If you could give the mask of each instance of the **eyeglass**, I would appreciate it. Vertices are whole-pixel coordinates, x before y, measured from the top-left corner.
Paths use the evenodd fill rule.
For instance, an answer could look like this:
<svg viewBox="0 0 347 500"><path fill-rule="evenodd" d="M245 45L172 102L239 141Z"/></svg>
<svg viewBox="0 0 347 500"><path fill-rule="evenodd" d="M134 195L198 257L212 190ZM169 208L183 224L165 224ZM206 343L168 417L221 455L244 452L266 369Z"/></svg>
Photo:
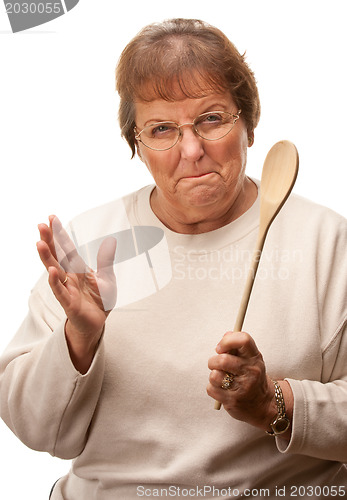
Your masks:
<svg viewBox="0 0 347 500"><path fill-rule="evenodd" d="M176 145L182 133L181 128L187 125L192 126L195 133L203 139L210 141L218 140L226 136L233 128L239 117L241 109L235 114L222 111L213 111L202 114L195 118L192 123L185 123L181 125L171 121L154 123L142 129L134 138L139 141L145 146L153 150L160 151L168 150ZM136 126L134 130L136 135Z"/></svg>

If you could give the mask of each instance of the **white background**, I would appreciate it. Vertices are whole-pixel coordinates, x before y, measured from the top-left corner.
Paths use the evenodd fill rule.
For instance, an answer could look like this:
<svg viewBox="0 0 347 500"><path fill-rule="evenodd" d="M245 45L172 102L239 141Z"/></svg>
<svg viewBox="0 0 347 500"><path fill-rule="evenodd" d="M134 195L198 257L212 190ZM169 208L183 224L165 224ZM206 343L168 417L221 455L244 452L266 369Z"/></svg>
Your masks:
<svg viewBox="0 0 347 500"><path fill-rule="evenodd" d="M296 144L300 157L300 172L294 191L346 215L346 73L346 0L241 0L152 2L148 1L80 0L79 4L69 13L47 24L22 33L12 34L4 8L0 4L0 99L1 229L1 319L0 352L7 345L26 313L28 293L43 269L36 253L37 223L44 221L50 213L57 213L64 223L83 210L118 197L152 181L139 159L130 161L130 149L120 137L117 122L117 97L114 90L114 69L122 48L145 24L171 17L198 17L222 29L242 52L247 51L247 60L257 76L262 104L262 117L255 135L255 143L249 152L248 173L260 179L263 161L268 150L277 140L288 139ZM47 500L51 484L68 470L69 463L26 449L0 421L0 497L9 500Z"/></svg>

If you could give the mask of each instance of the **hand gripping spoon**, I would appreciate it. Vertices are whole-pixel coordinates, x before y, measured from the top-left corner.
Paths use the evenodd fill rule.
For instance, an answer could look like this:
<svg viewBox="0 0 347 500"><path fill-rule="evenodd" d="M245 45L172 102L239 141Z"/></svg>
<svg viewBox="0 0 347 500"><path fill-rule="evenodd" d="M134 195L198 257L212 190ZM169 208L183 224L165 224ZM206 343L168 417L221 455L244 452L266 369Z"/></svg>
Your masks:
<svg viewBox="0 0 347 500"><path fill-rule="evenodd" d="M266 236L271 224L277 215L287 199L295 183L298 171L299 161L297 149L291 142L283 140L277 143L271 148L266 157L262 172L260 187L260 221L257 241L238 313L233 331L241 331L260 259ZM215 401L215 410L221 409L221 403Z"/></svg>

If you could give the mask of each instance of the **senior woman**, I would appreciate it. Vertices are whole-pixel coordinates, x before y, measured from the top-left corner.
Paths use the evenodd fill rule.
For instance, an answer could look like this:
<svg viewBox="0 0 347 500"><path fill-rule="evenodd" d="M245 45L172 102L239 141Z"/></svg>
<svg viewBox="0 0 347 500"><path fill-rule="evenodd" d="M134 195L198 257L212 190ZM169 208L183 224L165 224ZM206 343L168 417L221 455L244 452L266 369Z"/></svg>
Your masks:
<svg viewBox="0 0 347 500"><path fill-rule="evenodd" d="M259 213L258 182L246 176L247 149L252 145L260 113L259 97L253 73L231 42L217 29L198 20L175 19L144 28L124 49L117 68L117 87L120 97L120 125L124 137L152 174L155 184L75 218L66 233L56 217L51 216L49 225L41 224L38 251L47 271L31 293L29 314L1 360L1 414L6 423L27 446L75 461L69 473L54 485L52 500L109 500L176 496L238 498L243 496L324 497L345 496L347 449L346 221L336 213L292 195L271 227L245 323L245 332L231 332L256 237ZM222 402L224 411L213 411L213 399ZM114 266L115 238L118 242Z"/></svg>

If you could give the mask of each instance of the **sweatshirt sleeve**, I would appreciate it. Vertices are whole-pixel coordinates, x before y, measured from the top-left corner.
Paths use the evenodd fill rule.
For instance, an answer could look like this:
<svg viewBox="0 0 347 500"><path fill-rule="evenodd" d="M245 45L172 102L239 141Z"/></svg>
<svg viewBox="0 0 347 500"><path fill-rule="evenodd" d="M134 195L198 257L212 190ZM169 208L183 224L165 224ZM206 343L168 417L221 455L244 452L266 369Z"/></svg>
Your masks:
<svg viewBox="0 0 347 500"><path fill-rule="evenodd" d="M71 362L65 338L65 313L54 297L47 283L47 276L45 273L32 292L29 301L29 313L14 338L0 358L0 411L1 417L18 438L26 445L35 450L49 452L51 455L66 459L76 458L82 451L86 442L88 429L95 410L101 389L104 372L104 354L103 339L101 339L92 364L88 372L83 375L76 370Z"/></svg>
<svg viewBox="0 0 347 500"><path fill-rule="evenodd" d="M347 348L347 334L346 321L336 333L336 336L324 354L324 363L332 363L334 367L332 373L331 380L324 383L320 381L287 379L292 389L294 396L294 406L292 432L291 440L288 446L283 440L277 438L277 444L279 451L286 453L295 453L328 460L347 462Z"/></svg>
<svg viewBox="0 0 347 500"><path fill-rule="evenodd" d="M284 440L277 438L278 449L283 453L295 453L333 461L347 462L347 258L347 221L341 216L336 229L336 219L329 218L329 213L327 218L321 220L321 226L324 230L316 242L317 252L315 258L315 270L316 290L320 321L317 333L317 341L321 347L321 380L305 380L287 379L292 389L294 396L294 407L291 439L288 445Z"/></svg>

